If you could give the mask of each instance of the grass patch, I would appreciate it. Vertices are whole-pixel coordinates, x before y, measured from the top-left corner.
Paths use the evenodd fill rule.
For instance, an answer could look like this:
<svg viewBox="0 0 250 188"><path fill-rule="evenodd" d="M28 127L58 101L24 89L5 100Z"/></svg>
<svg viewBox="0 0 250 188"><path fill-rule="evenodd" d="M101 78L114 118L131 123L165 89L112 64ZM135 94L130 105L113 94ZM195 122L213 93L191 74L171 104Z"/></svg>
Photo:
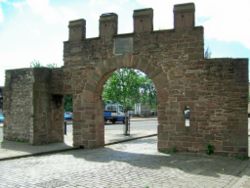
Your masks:
<svg viewBox="0 0 250 188"><path fill-rule="evenodd" d="M160 149L160 152L168 154L173 154L178 152L177 148L174 146L173 147L165 149Z"/></svg>
<svg viewBox="0 0 250 188"><path fill-rule="evenodd" d="M249 159L250 158L246 155L241 155L239 154L235 156L236 159L244 161Z"/></svg>
<svg viewBox="0 0 250 188"><path fill-rule="evenodd" d="M206 149L206 153L209 155L215 154L214 153L215 148L212 144L208 144Z"/></svg>

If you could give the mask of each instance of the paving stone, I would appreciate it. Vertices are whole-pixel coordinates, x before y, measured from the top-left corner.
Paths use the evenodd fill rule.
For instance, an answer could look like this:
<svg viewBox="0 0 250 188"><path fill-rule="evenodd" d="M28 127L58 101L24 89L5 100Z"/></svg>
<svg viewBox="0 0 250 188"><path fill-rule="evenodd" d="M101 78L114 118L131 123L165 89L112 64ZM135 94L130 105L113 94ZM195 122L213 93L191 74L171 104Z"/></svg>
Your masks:
<svg viewBox="0 0 250 188"><path fill-rule="evenodd" d="M43 156L25 158L0 162L0 187L4 188L8 187L13 188L17 187L46 188L58 187L63 188L74 187L95 188L93 187L104 188L120 187L129 188L162 188L174 187L196 188L207 187L212 188L231 187L235 184L245 188L250 184L246 181L250 179L250 173L244 173L250 162L228 157L198 155L196 156L188 154L178 153L171 155L157 152L157 141L156 137L152 137L114 145L103 148L90 150L78 150Z"/></svg>

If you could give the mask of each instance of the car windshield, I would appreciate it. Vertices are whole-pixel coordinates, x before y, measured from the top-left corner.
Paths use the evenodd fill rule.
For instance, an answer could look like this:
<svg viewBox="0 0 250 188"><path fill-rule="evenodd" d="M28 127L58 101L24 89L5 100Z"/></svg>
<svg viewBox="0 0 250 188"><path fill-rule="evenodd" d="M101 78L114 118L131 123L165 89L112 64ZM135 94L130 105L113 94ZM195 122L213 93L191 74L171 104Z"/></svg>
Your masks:
<svg viewBox="0 0 250 188"><path fill-rule="evenodd" d="M123 106L121 105L119 105L119 110L120 112L124 112Z"/></svg>
<svg viewBox="0 0 250 188"><path fill-rule="evenodd" d="M106 109L109 111L116 111L117 108L116 105L109 105L109 107L108 105Z"/></svg>

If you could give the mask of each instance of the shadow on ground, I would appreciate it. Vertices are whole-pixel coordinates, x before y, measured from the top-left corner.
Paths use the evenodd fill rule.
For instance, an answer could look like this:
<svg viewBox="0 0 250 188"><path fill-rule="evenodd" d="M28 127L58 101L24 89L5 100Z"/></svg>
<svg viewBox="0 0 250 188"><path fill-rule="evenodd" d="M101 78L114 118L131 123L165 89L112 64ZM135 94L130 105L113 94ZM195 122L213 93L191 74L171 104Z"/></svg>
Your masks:
<svg viewBox="0 0 250 188"><path fill-rule="evenodd" d="M220 156L216 156L194 155L177 153L173 154L169 154L159 153L156 148L156 138L148 138L134 141L133 140L133 144L129 144L129 142L121 144L98 149L86 150L76 150L69 153L62 153L65 155L72 155L77 158L80 158L84 160L89 161L104 163L113 162L124 162L136 167L154 169L166 168L170 169L172 168L181 170L191 174L207 176L218 177L223 174L231 175L241 177L241 172L250 166L248 160L242 160L234 158ZM154 148L144 149L145 144L154 145Z"/></svg>

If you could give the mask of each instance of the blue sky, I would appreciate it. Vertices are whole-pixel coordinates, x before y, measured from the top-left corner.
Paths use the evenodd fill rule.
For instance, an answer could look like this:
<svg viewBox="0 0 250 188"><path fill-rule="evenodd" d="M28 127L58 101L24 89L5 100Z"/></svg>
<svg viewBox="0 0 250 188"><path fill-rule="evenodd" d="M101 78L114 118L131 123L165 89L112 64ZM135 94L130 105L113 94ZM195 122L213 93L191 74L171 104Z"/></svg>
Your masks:
<svg viewBox="0 0 250 188"><path fill-rule="evenodd" d="M173 29L173 4L186 3L191 1L177 0L0 0L0 86L4 84L4 73L6 69L11 69L29 67L32 60L38 60L44 65L54 63L59 66L63 66L63 41L68 40L68 21L81 18L86 19L87 38L98 36L98 21L99 17L102 13L113 12L117 13L119 17L118 33L128 33L132 32L132 20L133 10L152 7L154 10L154 30L165 29ZM204 25L205 34L205 46L209 46L211 52L213 57L231 57L250 58L250 0L244 0L232 1L224 0L194 0L196 8L196 25Z"/></svg>

